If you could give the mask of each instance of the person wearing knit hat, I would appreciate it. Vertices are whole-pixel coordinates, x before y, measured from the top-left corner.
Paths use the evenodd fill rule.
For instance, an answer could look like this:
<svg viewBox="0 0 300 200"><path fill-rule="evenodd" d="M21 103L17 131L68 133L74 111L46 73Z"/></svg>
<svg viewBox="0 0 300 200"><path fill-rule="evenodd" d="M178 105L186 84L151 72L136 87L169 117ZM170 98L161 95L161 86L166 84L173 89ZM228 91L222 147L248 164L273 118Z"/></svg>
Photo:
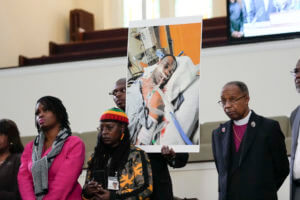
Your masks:
<svg viewBox="0 0 300 200"><path fill-rule="evenodd" d="M161 149L161 153L148 153L148 158L149 156L152 171L153 185L153 191L150 199L160 200L164 200L166 199L170 200L174 199L173 196L172 182L168 166L175 168L180 168L184 167L187 163L189 155L188 153L176 153L173 149L163 145ZM115 86L111 93L114 97L114 101L116 105L121 109L125 111L126 105L126 78L121 78L116 81ZM130 141L134 143L133 139ZM128 122L132 123L131 121Z"/></svg>
<svg viewBox="0 0 300 200"><path fill-rule="evenodd" d="M151 195L153 186L152 181L152 174L150 162L146 153L142 150L130 144L130 139L128 128L128 118L124 111L118 108L112 108L105 111L100 117L100 124L97 144L94 152L89 159L86 179L82 194L82 199L101 199L105 200L114 199L132 199L132 197L138 197L138 199L147 199Z"/></svg>
<svg viewBox="0 0 300 200"><path fill-rule="evenodd" d="M129 122L128 123L128 118L126 114L123 110L114 107L114 108L109 109L102 114L100 118L100 121L108 121L110 120L119 122L128 124Z"/></svg>

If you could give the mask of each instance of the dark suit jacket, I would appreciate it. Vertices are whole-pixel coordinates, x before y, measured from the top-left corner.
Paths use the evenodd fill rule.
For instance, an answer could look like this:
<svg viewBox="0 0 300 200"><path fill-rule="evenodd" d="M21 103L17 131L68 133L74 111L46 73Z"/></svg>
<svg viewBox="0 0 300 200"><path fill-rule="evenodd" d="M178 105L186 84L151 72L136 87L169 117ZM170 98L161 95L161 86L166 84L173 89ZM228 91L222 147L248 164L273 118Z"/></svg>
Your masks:
<svg viewBox="0 0 300 200"><path fill-rule="evenodd" d="M299 129L300 121L300 106L298 106L292 113L290 117L290 120L292 128L292 139L291 156L291 167L290 184L290 199L292 200L294 199L295 185L294 181L293 171L295 156L297 145Z"/></svg>
<svg viewBox="0 0 300 200"><path fill-rule="evenodd" d="M153 184L153 192L151 196L151 199L156 200L173 200L173 196L172 183L168 167L168 165L174 168L180 168L185 166L188 160L189 154L187 153L176 153L174 160L170 161L166 160L164 156L160 153L148 153L148 154L150 161L152 170Z"/></svg>
<svg viewBox="0 0 300 200"><path fill-rule="evenodd" d="M239 183L233 186L235 187L239 194L240 200L273 200L277 199L277 191L283 183L289 172L289 162L287 157L286 148L284 140L284 136L277 121L265 118L257 115L252 111L245 134L243 138L243 144L240 149L241 153L239 161L240 176ZM223 124L218 128L213 131L212 140L213 153L218 174L219 190L219 200L227 200L228 183L230 180L229 172L231 161L231 157L232 131L233 120L230 120Z"/></svg>

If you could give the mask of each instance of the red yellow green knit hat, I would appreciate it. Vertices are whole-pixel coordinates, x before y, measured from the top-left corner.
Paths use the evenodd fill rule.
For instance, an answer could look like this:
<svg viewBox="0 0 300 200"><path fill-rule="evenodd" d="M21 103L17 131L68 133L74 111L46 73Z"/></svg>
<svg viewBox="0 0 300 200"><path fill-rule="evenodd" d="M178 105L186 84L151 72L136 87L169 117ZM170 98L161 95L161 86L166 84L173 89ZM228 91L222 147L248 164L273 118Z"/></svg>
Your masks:
<svg viewBox="0 0 300 200"><path fill-rule="evenodd" d="M100 121L104 121L111 120L120 122L128 124L129 122L128 123L128 118L126 114L123 110L114 107L114 108L109 109L102 114L100 118Z"/></svg>

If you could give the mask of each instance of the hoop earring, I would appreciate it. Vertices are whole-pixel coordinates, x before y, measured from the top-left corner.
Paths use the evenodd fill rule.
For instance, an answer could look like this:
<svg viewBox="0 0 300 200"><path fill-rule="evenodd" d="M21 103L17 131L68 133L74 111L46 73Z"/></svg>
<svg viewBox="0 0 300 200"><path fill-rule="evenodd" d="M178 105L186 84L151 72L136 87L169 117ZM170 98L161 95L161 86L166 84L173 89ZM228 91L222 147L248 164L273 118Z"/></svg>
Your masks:
<svg viewBox="0 0 300 200"><path fill-rule="evenodd" d="M123 132L120 139L122 141L124 137L125 134Z"/></svg>

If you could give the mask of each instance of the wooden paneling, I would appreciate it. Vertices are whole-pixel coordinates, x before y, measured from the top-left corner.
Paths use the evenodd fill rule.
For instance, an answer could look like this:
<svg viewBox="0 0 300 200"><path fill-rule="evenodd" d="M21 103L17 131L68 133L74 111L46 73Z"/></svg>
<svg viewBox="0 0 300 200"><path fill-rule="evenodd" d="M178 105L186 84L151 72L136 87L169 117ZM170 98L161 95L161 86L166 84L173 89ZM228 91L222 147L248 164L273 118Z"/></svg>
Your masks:
<svg viewBox="0 0 300 200"><path fill-rule="evenodd" d="M112 57L125 56L127 55L127 46L128 28L120 28L116 29L96 31L76 32L76 36L74 37L76 41L68 43L62 44L58 44L54 42L49 42L49 56L44 56L33 58L28 58L24 56L20 55L19 58L19 66L37 65L44 64L63 62L83 60L91 59ZM226 35L227 26L226 17L219 17L217 18L207 19L203 20L202 44L202 48L214 47L228 45L227 33Z"/></svg>

